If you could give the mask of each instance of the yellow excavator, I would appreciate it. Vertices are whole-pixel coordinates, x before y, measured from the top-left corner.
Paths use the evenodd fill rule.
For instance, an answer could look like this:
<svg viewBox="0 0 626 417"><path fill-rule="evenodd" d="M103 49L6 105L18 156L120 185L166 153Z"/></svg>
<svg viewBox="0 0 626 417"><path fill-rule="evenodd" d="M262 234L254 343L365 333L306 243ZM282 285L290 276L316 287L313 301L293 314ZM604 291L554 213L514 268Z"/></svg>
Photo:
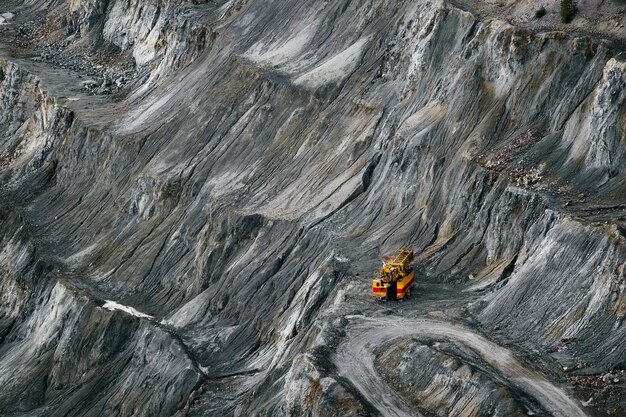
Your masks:
<svg viewBox="0 0 626 417"><path fill-rule="evenodd" d="M382 258L383 262L383 266L380 271L380 277L372 280L372 293L374 297L382 300L395 299L402 300L410 295L412 286L414 281L414 271L411 264L414 258L412 250L407 248L401 248L397 256L385 256Z"/></svg>

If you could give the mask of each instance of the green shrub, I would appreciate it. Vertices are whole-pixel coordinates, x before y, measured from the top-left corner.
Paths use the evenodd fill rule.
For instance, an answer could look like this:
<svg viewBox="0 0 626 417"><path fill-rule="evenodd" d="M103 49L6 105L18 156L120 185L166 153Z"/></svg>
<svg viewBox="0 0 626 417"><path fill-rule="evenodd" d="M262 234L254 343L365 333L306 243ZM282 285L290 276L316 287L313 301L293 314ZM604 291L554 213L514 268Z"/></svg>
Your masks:
<svg viewBox="0 0 626 417"><path fill-rule="evenodd" d="M547 12L544 6L542 6L542 7L537 10L536 10L535 14L535 18L538 19L544 16Z"/></svg>
<svg viewBox="0 0 626 417"><path fill-rule="evenodd" d="M570 23L573 19L576 13L576 6L573 0L561 0L560 7L560 11L561 19L563 23Z"/></svg>

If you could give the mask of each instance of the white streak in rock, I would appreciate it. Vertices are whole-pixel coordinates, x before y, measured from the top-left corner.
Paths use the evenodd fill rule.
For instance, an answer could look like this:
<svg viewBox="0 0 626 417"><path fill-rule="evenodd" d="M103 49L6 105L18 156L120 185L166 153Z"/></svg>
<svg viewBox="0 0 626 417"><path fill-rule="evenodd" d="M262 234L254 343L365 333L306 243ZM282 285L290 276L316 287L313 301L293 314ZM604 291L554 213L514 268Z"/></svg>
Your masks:
<svg viewBox="0 0 626 417"><path fill-rule="evenodd" d="M294 82L297 85L301 85L310 88L316 88L334 82L338 83L342 81L352 73L358 65L362 56L364 47L369 40L369 36L361 39L340 53L329 59L320 65L297 78Z"/></svg>
<svg viewBox="0 0 626 417"><path fill-rule="evenodd" d="M113 311L116 310L121 311L139 318L149 319L153 319L153 316L148 315L140 312L133 307L125 306L121 304L114 302L115 301L106 300L105 305L104 303L103 308Z"/></svg>

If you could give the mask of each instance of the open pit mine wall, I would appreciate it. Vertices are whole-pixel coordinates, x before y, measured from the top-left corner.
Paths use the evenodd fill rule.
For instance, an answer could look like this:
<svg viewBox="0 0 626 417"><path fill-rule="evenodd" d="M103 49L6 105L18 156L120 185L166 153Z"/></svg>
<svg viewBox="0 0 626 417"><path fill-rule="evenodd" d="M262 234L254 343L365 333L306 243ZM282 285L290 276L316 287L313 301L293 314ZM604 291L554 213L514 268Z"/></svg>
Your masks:
<svg viewBox="0 0 626 417"><path fill-rule="evenodd" d="M625 362L626 336L622 321L626 313L624 231L611 216L623 201L626 63L603 41L561 33L534 33L496 20L485 22L452 5L422 1L261 1L195 5L181 2L74 1L56 3L67 34L78 33L95 48L111 44L135 57L139 80L121 111L93 107L92 114L59 104L33 74L6 60L0 60L0 162L2 226L0 230L0 408L21 415L163 416L193 414L198 389L206 378L239 369L246 359L262 351L255 365L269 371L264 392L238 406L240 415L255 414L254 408L296 416L298 399L311 401L310 391L292 382L284 396L280 387L312 365L292 358L311 347L318 330L314 319L331 304L343 277L363 265L400 245L413 246L430 279L457 282L472 277L466 288L484 294L472 307L480 322L527 349L545 348L565 337L578 339L571 349L593 370L607 370ZM101 308L107 299L130 305L152 318ZM95 123L99 111L110 123Z"/></svg>

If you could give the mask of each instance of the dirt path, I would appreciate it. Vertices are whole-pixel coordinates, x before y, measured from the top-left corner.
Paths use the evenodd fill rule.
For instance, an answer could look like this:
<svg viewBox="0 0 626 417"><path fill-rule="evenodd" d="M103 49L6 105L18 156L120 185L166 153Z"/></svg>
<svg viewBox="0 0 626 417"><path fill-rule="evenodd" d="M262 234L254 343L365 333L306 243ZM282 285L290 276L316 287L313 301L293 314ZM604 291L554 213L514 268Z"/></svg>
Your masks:
<svg viewBox="0 0 626 417"><path fill-rule="evenodd" d="M374 349L384 343L397 337L420 336L442 338L462 345L473 350L488 364L498 370L511 384L534 398L554 416L565 417L578 417L587 416L575 399L570 398L562 389L554 385L540 373L517 360L510 351L461 326L445 322L426 319L411 320L397 317L371 318L360 316L348 316L351 321L350 334L343 345L339 347L335 361L341 375L350 381L382 416L397 417L406 417L418 415L403 404L408 403L390 388L374 368Z"/></svg>

